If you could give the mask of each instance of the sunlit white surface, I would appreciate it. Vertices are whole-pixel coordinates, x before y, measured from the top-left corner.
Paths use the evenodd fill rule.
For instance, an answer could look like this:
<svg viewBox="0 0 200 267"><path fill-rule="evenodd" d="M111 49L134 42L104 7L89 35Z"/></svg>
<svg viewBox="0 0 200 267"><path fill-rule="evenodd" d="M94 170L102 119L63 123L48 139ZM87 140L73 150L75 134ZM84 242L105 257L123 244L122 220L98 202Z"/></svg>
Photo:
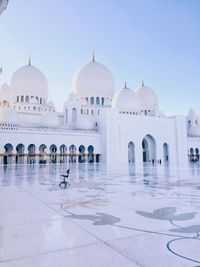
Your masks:
<svg viewBox="0 0 200 267"><path fill-rule="evenodd" d="M145 166L143 170L135 170L134 166L112 165L107 166L94 164L70 166L70 179L71 187L66 190L59 189L60 174L64 173L69 165L45 165L9 166L0 168L0 267L35 267L68 266L72 267L87 266L103 267L112 266L146 266L150 267L161 266L200 266L200 241L199 237L200 227L200 168L194 164L188 169L179 167Z"/></svg>

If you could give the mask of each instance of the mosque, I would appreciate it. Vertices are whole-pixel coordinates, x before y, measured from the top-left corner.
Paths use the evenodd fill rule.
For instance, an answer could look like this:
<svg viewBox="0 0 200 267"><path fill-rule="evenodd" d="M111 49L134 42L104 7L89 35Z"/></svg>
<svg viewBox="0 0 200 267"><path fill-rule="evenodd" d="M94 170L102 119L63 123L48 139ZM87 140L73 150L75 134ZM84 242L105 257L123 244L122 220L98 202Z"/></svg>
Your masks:
<svg viewBox="0 0 200 267"><path fill-rule="evenodd" d="M137 166L142 166L144 162L175 164L187 165L189 161L196 162L200 160L199 152L200 146L200 122L199 117L192 108L186 116L167 116L160 111L158 98L155 91L142 82L136 90L129 89L126 83L122 89L115 91L115 83L112 74L108 68L95 60L95 55L90 62L80 67L74 75L72 81L71 92L63 106L63 112L57 112L53 102L48 99L49 88L47 79L43 73L31 63L31 58L28 64L17 69L13 74L9 85L5 83L0 88L0 164L37 164L60 163L104 163L108 164L115 163L133 163Z"/></svg>

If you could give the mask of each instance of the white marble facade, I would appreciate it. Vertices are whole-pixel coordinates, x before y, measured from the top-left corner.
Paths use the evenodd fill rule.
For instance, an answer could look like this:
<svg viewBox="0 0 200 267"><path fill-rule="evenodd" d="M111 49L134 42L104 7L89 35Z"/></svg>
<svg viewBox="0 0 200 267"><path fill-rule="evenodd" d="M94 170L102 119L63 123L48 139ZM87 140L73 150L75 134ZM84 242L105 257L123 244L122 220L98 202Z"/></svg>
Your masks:
<svg viewBox="0 0 200 267"><path fill-rule="evenodd" d="M29 61L28 64L15 71L9 84L2 84L0 90L0 164L44 163L77 162L81 163L88 162L119 163L132 162L139 166L146 162L161 162L186 164L190 161L199 161L200 138L200 122L199 117L192 108L186 116L167 116L160 110L158 97L156 92L142 82L136 90L129 89L126 82L123 89L115 90L115 82L109 69L96 61L93 54L92 61L78 69L72 78L71 92L63 106L63 112L57 112L53 102L48 99L49 88L48 81L44 74Z"/></svg>

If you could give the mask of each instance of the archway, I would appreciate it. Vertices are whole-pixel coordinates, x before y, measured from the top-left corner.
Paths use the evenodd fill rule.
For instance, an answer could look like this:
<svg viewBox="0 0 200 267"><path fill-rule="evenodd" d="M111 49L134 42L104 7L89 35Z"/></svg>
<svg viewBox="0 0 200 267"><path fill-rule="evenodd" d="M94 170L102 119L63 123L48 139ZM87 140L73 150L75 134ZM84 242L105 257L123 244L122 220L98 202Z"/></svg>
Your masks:
<svg viewBox="0 0 200 267"><path fill-rule="evenodd" d="M190 162L194 162L194 149L192 148L190 148L190 152L189 157Z"/></svg>
<svg viewBox="0 0 200 267"><path fill-rule="evenodd" d="M45 164L47 160L46 152L47 148L48 147L44 144L41 144L39 148L39 163L41 164Z"/></svg>
<svg viewBox="0 0 200 267"><path fill-rule="evenodd" d="M88 163L94 163L94 148L91 144L89 147L88 145Z"/></svg>
<svg viewBox="0 0 200 267"><path fill-rule="evenodd" d="M165 163L169 162L169 147L167 143L164 143L163 146L163 158L164 162L167 162Z"/></svg>
<svg viewBox="0 0 200 267"><path fill-rule="evenodd" d="M35 158L36 154L35 156L36 146L34 144L30 144L28 147L28 152L27 163L32 164L34 164L36 162Z"/></svg>
<svg viewBox="0 0 200 267"><path fill-rule="evenodd" d="M79 163L84 163L85 161L85 148L82 144L79 148L79 155L78 159Z"/></svg>
<svg viewBox="0 0 200 267"><path fill-rule="evenodd" d="M13 148L12 144L8 143L4 146L4 148L5 150L3 158L3 164L7 165L8 164L12 164Z"/></svg>
<svg viewBox="0 0 200 267"><path fill-rule="evenodd" d="M151 135L147 135L143 138L142 142L143 154L143 162L150 162L154 163L156 160L156 145L155 140Z"/></svg>
<svg viewBox="0 0 200 267"><path fill-rule="evenodd" d="M64 163L67 162L67 153L66 155L67 151L67 147L63 144L60 146L60 163Z"/></svg>
<svg viewBox="0 0 200 267"><path fill-rule="evenodd" d="M53 163L57 163L57 146L54 144L53 143L50 147L50 162Z"/></svg>
<svg viewBox="0 0 200 267"><path fill-rule="evenodd" d="M130 163L134 163L135 161L135 147L133 142L131 140L128 144L128 162Z"/></svg>
<svg viewBox="0 0 200 267"><path fill-rule="evenodd" d="M69 163L76 163L76 146L75 145L71 145L69 148Z"/></svg>
<svg viewBox="0 0 200 267"><path fill-rule="evenodd" d="M24 145L20 143L20 144L17 145L16 150L17 151L16 156L16 164L23 164L24 162L24 154L25 146Z"/></svg>

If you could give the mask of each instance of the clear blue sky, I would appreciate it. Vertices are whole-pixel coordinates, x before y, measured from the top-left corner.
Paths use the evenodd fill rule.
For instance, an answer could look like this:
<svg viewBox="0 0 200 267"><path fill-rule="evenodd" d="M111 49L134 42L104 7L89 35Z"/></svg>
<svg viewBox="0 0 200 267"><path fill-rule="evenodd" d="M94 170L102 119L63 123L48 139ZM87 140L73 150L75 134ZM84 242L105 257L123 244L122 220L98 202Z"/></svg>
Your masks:
<svg viewBox="0 0 200 267"><path fill-rule="evenodd" d="M0 16L0 64L3 68L3 73L0 77L0 83L5 81L10 82L10 78L14 70L28 62L28 56L32 55L32 63L44 72L48 79L50 87L49 98L53 100L58 110L62 110L63 103L69 94L71 81L73 74L79 65L85 64L91 60L92 51L96 50L96 59L107 66L112 72L116 82L116 90L120 89L126 80L129 87L133 89L139 85L142 79L157 92L160 102L160 108L168 115L186 113L190 107L194 107L200 113L200 1L190 0L92 0L10 0L7 11Z"/></svg>

